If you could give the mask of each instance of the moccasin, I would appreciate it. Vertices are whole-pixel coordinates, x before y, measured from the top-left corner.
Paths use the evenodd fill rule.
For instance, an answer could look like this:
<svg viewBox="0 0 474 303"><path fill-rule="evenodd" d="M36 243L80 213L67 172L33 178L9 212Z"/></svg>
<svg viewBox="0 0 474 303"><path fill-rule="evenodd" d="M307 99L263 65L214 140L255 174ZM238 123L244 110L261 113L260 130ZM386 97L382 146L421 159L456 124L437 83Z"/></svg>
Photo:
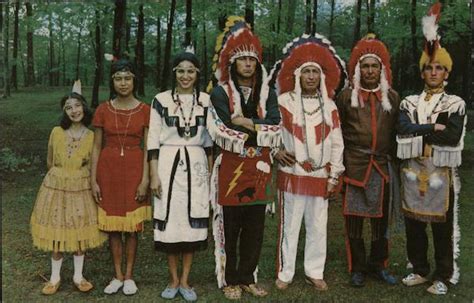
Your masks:
<svg viewBox="0 0 474 303"><path fill-rule="evenodd" d="M162 298L167 299L174 299L176 296L178 292L178 288L173 288L169 286L168 286L162 291L161 296Z"/></svg>
<svg viewBox="0 0 474 303"><path fill-rule="evenodd" d="M264 297L268 295L268 292L264 289L256 284L251 284L247 285L241 285L241 288L246 292L256 297Z"/></svg>
<svg viewBox="0 0 474 303"><path fill-rule="evenodd" d="M42 293L45 295L51 295L55 294L58 290L60 286L60 282L62 281L59 281L55 284L54 284L49 281L43 286Z"/></svg>
<svg viewBox="0 0 474 303"><path fill-rule="evenodd" d="M124 282L115 278L105 287L104 292L106 294L113 294L117 293L123 286L124 284Z"/></svg>
<svg viewBox="0 0 474 303"><path fill-rule="evenodd" d="M411 273L404 278L402 279L402 283L407 286L413 286L417 285L422 284L428 281L426 278L421 276L421 275L413 273Z"/></svg>
<svg viewBox="0 0 474 303"><path fill-rule="evenodd" d="M74 284L77 288L78 290L82 292L86 292L90 291L93 287L93 285L88 281L84 278L83 277L79 284L78 282L77 284L75 281Z"/></svg>
<svg viewBox="0 0 474 303"><path fill-rule="evenodd" d="M448 288L445 283L444 283L440 281L434 281L433 283L427 290L429 293L437 295L446 295L448 291Z"/></svg>
<svg viewBox="0 0 474 303"><path fill-rule="evenodd" d="M126 279L123 284L123 288L122 290L125 295L135 295L138 290L138 289L134 281L135 280L130 279Z"/></svg>
<svg viewBox="0 0 474 303"><path fill-rule="evenodd" d="M193 302L197 300L197 295L193 288L189 288L179 287L179 292L186 302Z"/></svg>
<svg viewBox="0 0 474 303"><path fill-rule="evenodd" d="M326 282L322 279L314 279L307 276L306 276L305 280L307 284L313 285L314 289L321 291L325 291L328 290L328 286Z"/></svg>

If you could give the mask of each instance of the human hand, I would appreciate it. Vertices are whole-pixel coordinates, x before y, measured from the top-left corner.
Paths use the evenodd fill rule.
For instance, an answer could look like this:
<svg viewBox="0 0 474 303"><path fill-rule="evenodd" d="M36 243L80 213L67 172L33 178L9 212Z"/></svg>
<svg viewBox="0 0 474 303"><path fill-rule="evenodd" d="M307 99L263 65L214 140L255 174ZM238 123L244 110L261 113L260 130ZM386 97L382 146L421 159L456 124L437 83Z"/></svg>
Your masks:
<svg viewBox="0 0 474 303"><path fill-rule="evenodd" d="M152 195L156 196L159 199L161 199L162 190L161 186L161 182L158 176L152 176L150 182L150 187Z"/></svg>
<svg viewBox="0 0 474 303"><path fill-rule="evenodd" d="M139 185L136 191L135 200L141 202L142 202L145 200L147 193L148 186L148 182L146 181L142 181Z"/></svg>
<svg viewBox="0 0 474 303"><path fill-rule="evenodd" d="M92 194L94 199L97 204L100 204L101 199L102 200L100 187L96 181L91 181L91 186Z"/></svg>
<svg viewBox="0 0 474 303"><path fill-rule="evenodd" d="M328 182L327 185L327 193L326 197L327 199L331 199L334 198L336 190L337 185L330 182Z"/></svg>
<svg viewBox="0 0 474 303"><path fill-rule="evenodd" d="M296 162L295 155L285 150L279 150L275 155L274 157L281 165L286 166L293 166Z"/></svg>
<svg viewBox="0 0 474 303"><path fill-rule="evenodd" d="M446 127L445 125L436 123L434 126L434 131L443 131Z"/></svg>
<svg viewBox="0 0 474 303"><path fill-rule="evenodd" d="M255 131L255 128L252 120L248 118L246 118L242 116L239 116L232 118L231 121L233 124L237 126L241 126L248 129L252 131Z"/></svg>

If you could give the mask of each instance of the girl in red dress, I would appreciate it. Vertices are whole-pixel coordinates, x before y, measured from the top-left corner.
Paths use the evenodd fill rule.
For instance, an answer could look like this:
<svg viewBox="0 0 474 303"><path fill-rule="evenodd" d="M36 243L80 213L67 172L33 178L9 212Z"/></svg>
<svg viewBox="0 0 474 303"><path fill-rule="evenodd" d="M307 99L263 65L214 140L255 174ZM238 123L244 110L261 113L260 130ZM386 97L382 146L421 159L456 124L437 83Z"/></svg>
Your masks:
<svg viewBox="0 0 474 303"><path fill-rule="evenodd" d="M146 140L148 129L150 107L135 98L135 78L133 64L126 59L115 60L112 66L112 73L114 98L102 104L97 108L93 122L95 129L95 134L92 158L92 168L91 185L94 198L98 204L98 220L99 228L108 233L115 271L115 277L103 291L107 294L117 293L123 286L123 294L132 295L136 293L138 289L132 278L133 269L137 247L137 232L143 230L143 221L151 217L151 208L147 193L149 180L146 150ZM126 257L126 269L124 274L121 265L124 249ZM122 242L122 233L125 233L125 243ZM143 150L140 146L143 139Z"/></svg>

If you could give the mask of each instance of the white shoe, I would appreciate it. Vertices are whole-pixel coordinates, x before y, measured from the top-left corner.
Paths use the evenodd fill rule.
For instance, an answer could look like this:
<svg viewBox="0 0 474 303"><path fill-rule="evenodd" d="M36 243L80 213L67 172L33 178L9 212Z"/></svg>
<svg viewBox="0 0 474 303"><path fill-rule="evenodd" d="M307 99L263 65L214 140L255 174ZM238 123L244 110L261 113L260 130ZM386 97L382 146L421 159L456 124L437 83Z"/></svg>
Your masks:
<svg viewBox="0 0 474 303"><path fill-rule="evenodd" d="M134 281L135 280L129 279L125 280L124 281L124 286L122 290L125 295L134 295L138 290L138 289Z"/></svg>
<svg viewBox="0 0 474 303"><path fill-rule="evenodd" d="M429 292L436 295L443 295L447 294L448 290L448 287L443 282L439 281L434 281L433 284L426 290Z"/></svg>
<svg viewBox="0 0 474 303"><path fill-rule="evenodd" d="M106 294L113 294L117 293L124 284L125 283L115 278L105 287L104 292Z"/></svg>
<svg viewBox="0 0 474 303"><path fill-rule="evenodd" d="M417 274L412 273L402 279L402 283L407 286L413 286L417 285L422 284L428 281L427 279Z"/></svg>

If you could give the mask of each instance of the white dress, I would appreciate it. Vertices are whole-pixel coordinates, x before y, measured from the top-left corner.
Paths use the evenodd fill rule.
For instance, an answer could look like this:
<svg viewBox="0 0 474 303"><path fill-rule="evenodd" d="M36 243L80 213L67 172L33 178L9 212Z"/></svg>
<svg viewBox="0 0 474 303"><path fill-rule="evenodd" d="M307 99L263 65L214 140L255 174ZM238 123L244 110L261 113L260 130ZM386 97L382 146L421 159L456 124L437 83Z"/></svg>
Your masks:
<svg viewBox="0 0 474 303"><path fill-rule="evenodd" d="M200 92L199 105L196 96L191 94L179 95L180 104L174 101L170 91L166 91L155 96L152 104L148 142L148 150L159 150L158 172L162 188L162 194L161 199L154 197L154 237L156 249L167 253L193 251L203 249L207 246L207 239L209 219L209 173L207 157L204 148L213 146L212 140L206 128L209 102L209 95Z"/></svg>

